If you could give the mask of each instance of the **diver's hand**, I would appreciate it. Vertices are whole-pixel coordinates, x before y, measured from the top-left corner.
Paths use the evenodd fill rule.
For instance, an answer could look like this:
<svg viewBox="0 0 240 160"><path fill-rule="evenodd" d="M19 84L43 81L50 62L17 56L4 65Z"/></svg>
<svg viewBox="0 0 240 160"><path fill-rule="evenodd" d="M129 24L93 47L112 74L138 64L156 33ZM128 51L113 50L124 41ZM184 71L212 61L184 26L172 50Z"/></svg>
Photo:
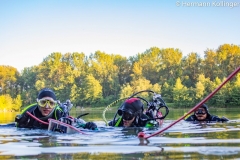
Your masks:
<svg viewBox="0 0 240 160"><path fill-rule="evenodd" d="M28 116L25 112L24 114L20 114L15 117L15 122L17 122L16 126L22 128L24 128L28 126L29 120L30 119L29 114Z"/></svg>
<svg viewBox="0 0 240 160"><path fill-rule="evenodd" d="M87 122L85 125L84 129L86 129L97 130L97 125L93 122Z"/></svg>
<svg viewBox="0 0 240 160"><path fill-rule="evenodd" d="M229 119L223 116L224 117L220 118L222 122L230 121L229 120Z"/></svg>

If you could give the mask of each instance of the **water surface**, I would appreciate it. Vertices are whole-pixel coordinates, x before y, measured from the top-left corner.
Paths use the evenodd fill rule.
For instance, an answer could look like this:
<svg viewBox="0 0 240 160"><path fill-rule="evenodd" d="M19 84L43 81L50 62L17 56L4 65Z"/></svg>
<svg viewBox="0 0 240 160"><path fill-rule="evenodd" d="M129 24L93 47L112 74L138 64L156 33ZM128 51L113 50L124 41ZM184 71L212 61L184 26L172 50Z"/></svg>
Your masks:
<svg viewBox="0 0 240 160"><path fill-rule="evenodd" d="M92 113L84 118L87 120L94 120L99 126L99 131L94 131L82 130L88 134L86 135L77 133L75 134L62 134L54 132L49 132L45 130L37 130L19 129L12 127L1 125L0 130L0 158L3 159L147 159L145 160L154 159L240 159L240 122L237 118L237 113L222 112L214 112L220 116L224 115L233 120L227 123L197 124L193 124L183 121L178 123L166 131L162 134L152 137L147 140L137 138L137 133L142 130L147 134L155 133L158 130L149 130L142 128L134 128L128 129L120 128L106 127L105 124L101 118L101 113ZM179 110L179 114L175 118L170 116L164 122L160 129L166 127L182 115ZM177 110L174 114L178 114ZM110 119L107 115L107 119L110 120Z"/></svg>

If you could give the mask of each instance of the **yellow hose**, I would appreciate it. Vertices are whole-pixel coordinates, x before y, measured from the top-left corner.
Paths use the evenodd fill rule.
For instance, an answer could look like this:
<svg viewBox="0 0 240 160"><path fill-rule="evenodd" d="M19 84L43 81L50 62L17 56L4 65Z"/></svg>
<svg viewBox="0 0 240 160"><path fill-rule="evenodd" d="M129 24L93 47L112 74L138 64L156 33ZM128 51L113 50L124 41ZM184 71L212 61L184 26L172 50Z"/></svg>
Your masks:
<svg viewBox="0 0 240 160"><path fill-rule="evenodd" d="M127 99L129 97L125 98L122 98L115 101L108 105L104 110L102 115L103 119L106 124L107 127L108 125L108 123L105 116L105 112L112 106L120 101L124 99Z"/></svg>

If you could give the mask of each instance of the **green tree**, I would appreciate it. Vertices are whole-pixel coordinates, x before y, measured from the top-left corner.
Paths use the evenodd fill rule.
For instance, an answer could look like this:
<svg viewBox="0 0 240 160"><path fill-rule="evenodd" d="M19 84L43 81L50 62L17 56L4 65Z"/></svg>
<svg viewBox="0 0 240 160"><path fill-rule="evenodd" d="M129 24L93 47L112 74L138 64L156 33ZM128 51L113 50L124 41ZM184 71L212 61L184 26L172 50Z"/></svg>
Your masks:
<svg viewBox="0 0 240 160"><path fill-rule="evenodd" d="M133 75L130 75L134 78L132 79L144 78L149 80L151 84L159 83L159 80L160 76L159 72L162 68L161 64L162 62L162 56L159 54L161 54L160 49L156 47L152 47L141 54L139 54L134 58L132 70L133 71Z"/></svg>
<svg viewBox="0 0 240 160"><path fill-rule="evenodd" d="M20 87L20 91L22 100L22 102L24 106L32 103L35 102L37 94L38 89L35 88L36 78L38 73L37 70L38 67L36 66L32 66L34 67L28 67L24 68L22 72L20 77L19 78L17 83L18 83Z"/></svg>
<svg viewBox="0 0 240 160"><path fill-rule="evenodd" d="M17 96L14 100L13 98L13 102L12 109L15 111L20 111L20 107L22 106L22 102L21 95L17 95Z"/></svg>
<svg viewBox="0 0 240 160"><path fill-rule="evenodd" d="M210 80L214 80L215 76L220 72L218 71L219 69L216 64L217 64L217 53L213 50L207 49L209 50L207 50L203 53L205 54L204 56L205 58L203 62L203 69L205 77L210 78Z"/></svg>
<svg viewBox="0 0 240 160"><path fill-rule="evenodd" d="M74 83L71 89L70 100L71 98L72 103L76 105L77 106L83 105L82 104L82 102L80 96L81 98L81 93L83 89L78 86L75 84Z"/></svg>
<svg viewBox="0 0 240 160"><path fill-rule="evenodd" d="M130 96L134 93L133 90L133 89L129 83L125 84L121 87L120 96L121 100L123 98L126 98Z"/></svg>
<svg viewBox="0 0 240 160"><path fill-rule="evenodd" d="M89 104L87 105L91 104L95 104L101 100L102 98L102 87L99 82L99 81L95 79L92 75L88 75L85 80L83 86L84 86L83 95L82 103Z"/></svg>
<svg viewBox="0 0 240 160"><path fill-rule="evenodd" d="M193 100L191 98L190 96L189 98L189 95L188 88L182 84L181 79L179 78L177 78L175 85L173 89L173 97L174 103L181 107L182 106L187 106L189 105L189 101Z"/></svg>
<svg viewBox="0 0 240 160"><path fill-rule="evenodd" d="M198 101L202 99L203 97L205 88L203 84L202 85L202 81L201 83L200 81L196 83L196 87L195 92L196 92L196 96L195 97L197 101L198 99Z"/></svg>
<svg viewBox="0 0 240 160"><path fill-rule="evenodd" d="M171 79L178 79L176 78L181 76L182 69L181 71L180 65L182 57L182 52L178 49L170 48L166 48L168 49L163 49L160 51L160 55L162 60L161 64L162 68L163 68L159 74L161 75L160 80L160 81L164 82L166 81L171 82Z"/></svg>
<svg viewBox="0 0 240 160"><path fill-rule="evenodd" d="M0 110L3 111L11 111L12 110L13 102L13 101L10 95L8 94L4 94L6 95L0 95Z"/></svg>
<svg viewBox="0 0 240 160"><path fill-rule="evenodd" d="M162 90L161 94L165 101L169 103L172 103L173 101L173 86L169 85L166 81L161 88L163 88L160 90Z"/></svg>
<svg viewBox="0 0 240 160"><path fill-rule="evenodd" d="M131 63L130 62L127 58L120 55L115 55L114 58L114 65L118 66L117 67L117 76L118 74L117 79L118 77L117 81L119 84L119 90L117 91L119 94L120 90L120 86L122 86L122 85L130 82L131 67Z"/></svg>
<svg viewBox="0 0 240 160"><path fill-rule="evenodd" d="M16 68L9 66L4 65L0 65L0 94L10 94L10 96L16 97L16 96L18 92L18 86L16 82L20 75Z"/></svg>
<svg viewBox="0 0 240 160"><path fill-rule="evenodd" d="M89 63L88 59L85 55L84 53L78 53L76 52L72 54L72 59L70 65L71 63L72 69L72 73L74 76L75 77L74 82L71 88L70 97L70 98L72 102L77 104L78 105L82 105L83 101L80 99L84 98L83 95L83 89L84 91L83 84L84 80L85 82L86 73L91 74L89 70L89 68L88 63Z"/></svg>
<svg viewBox="0 0 240 160"><path fill-rule="evenodd" d="M196 84L198 76L201 72L200 70L201 66L201 61L202 61L200 57L197 53L190 53L190 54L182 59L182 64L181 64L183 71L182 77L188 77L183 80L183 84L184 84L188 87L192 87Z"/></svg>
<svg viewBox="0 0 240 160"><path fill-rule="evenodd" d="M114 87L118 87L118 84L115 84L115 80L119 79L117 74L118 68L114 63L114 56L113 54L109 55L103 52L98 51L94 54L90 56L90 73L92 73L95 78L99 81L101 85L103 90L102 91L103 98L106 98L107 96L116 95L115 92L117 89Z"/></svg>
<svg viewBox="0 0 240 160"><path fill-rule="evenodd" d="M239 106L240 104L240 93L239 95L240 87L240 74L239 72L236 76L236 79L234 83L233 81L230 85L231 87L230 96L229 94L229 99L227 101L227 105L229 104L231 106Z"/></svg>
<svg viewBox="0 0 240 160"><path fill-rule="evenodd" d="M149 80L148 80L144 78L141 78L134 81L131 81L131 85L134 91L137 92L144 90L151 90L152 89L152 85Z"/></svg>
<svg viewBox="0 0 240 160"><path fill-rule="evenodd" d="M56 96L61 100L66 101L64 100L69 99L71 93L72 87L75 82L76 78L77 75L78 77L80 73L76 71L76 64L74 63L77 57L76 52L74 55L75 60L72 57L73 54L69 53L67 53L63 55L60 53L56 52L51 54L43 60L43 62L39 65L38 69L37 80L35 85L37 89L46 87L51 88L56 92Z"/></svg>
<svg viewBox="0 0 240 160"><path fill-rule="evenodd" d="M228 98L228 93L227 88L226 90L228 84L225 84L210 100L211 104L220 107L218 106L222 107L226 105L225 104ZM223 82L219 79L221 78L216 77L212 84L215 89Z"/></svg>
<svg viewBox="0 0 240 160"><path fill-rule="evenodd" d="M219 77L221 78L226 77L238 67L239 67L240 61L240 46L235 45L231 44L224 44L219 46L216 52L217 52L217 65L219 69L218 76Z"/></svg>

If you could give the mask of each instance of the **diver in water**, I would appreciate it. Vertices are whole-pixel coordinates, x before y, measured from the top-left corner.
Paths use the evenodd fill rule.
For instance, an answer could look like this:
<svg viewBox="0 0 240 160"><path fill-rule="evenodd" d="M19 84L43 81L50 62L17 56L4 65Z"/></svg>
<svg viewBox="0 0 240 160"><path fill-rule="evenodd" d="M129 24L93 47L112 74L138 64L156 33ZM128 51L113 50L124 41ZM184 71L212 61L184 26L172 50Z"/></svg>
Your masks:
<svg viewBox="0 0 240 160"><path fill-rule="evenodd" d="M208 106L205 104L203 104L203 105L196 110L195 110L193 115L189 116L185 121L198 122L202 122L204 121L209 123L212 122L224 122L229 121L228 119L224 117L220 118L218 116L212 115L209 113Z"/></svg>
<svg viewBox="0 0 240 160"><path fill-rule="evenodd" d="M153 120L149 121L149 117L145 114L143 113L144 109L143 103L142 103L140 99L136 98L129 98L131 99L127 99L118 110L117 113L120 117L115 121L115 118L107 124L110 126L119 127L148 127L152 126L156 127L160 125L159 124L157 121Z"/></svg>
<svg viewBox="0 0 240 160"><path fill-rule="evenodd" d="M37 103L32 104L22 110L21 114L17 115L15 119L16 125L19 128L23 128L44 129L48 129L48 120L49 118L62 121L62 122L70 124L73 123L70 121L79 121L77 118L73 118L69 119L65 114L69 115L69 113L65 113L60 107L60 106L57 104L61 102L57 101L55 93L50 89L48 88L43 88L38 94L37 99ZM82 121L80 122L83 122L80 127L88 129L93 129L93 130L97 128L96 124L92 122L88 122Z"/></svg>

